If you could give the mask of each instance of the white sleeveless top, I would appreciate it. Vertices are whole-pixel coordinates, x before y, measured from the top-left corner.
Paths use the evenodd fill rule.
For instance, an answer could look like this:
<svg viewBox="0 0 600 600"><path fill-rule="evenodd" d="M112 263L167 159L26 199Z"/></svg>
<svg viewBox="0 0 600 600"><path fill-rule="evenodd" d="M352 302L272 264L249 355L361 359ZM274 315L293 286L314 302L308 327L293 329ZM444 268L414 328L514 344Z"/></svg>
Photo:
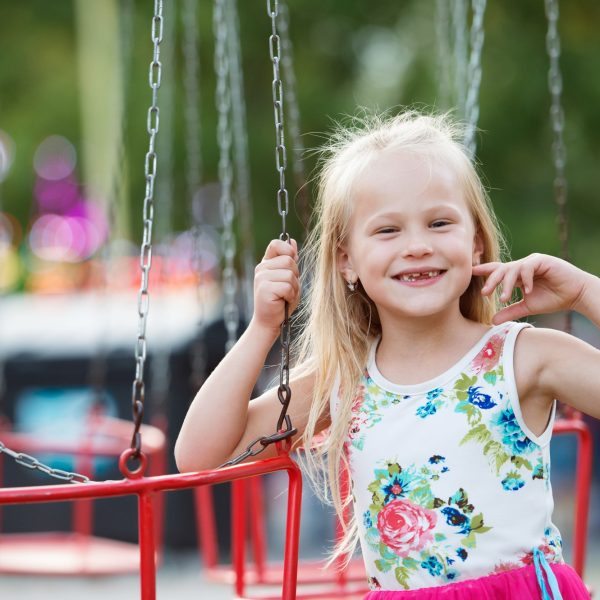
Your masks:
<svg viewBox="0 0 600 600"><path fill-rule="evenodd" d="M535 547L542 551L549 562L563 562L561 536L551 520L553 500L549 477L550 465L549 447L555 410L545 431L536 437L523 422L514 376L513 354L517 333L529 324L510 322L494 327L449 370L429 381L413 385L396 385L383 378L375 363L376 342L372 347L368 364L354 400L345 449L350 465L354 506L370 589L397 590L439 586L531 564ZM331 416L335 419L339 386L338 381L331 395Z"/></svg>

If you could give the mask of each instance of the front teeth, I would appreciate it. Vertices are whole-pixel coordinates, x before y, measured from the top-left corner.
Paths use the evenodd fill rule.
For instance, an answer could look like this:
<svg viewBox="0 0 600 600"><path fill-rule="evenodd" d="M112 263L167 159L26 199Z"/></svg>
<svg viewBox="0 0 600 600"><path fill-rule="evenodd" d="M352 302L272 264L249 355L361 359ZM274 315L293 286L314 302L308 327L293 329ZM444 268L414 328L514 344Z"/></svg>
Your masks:
<svg viewBox="0 0 600 600"><path fill-rule="evenodd" d="M414 281L421 275L426 274L429 278L434 277L440 274L440 271L429 271L431 272L421 273L414 273L404 274L400 276L401 281Z"/></svg>

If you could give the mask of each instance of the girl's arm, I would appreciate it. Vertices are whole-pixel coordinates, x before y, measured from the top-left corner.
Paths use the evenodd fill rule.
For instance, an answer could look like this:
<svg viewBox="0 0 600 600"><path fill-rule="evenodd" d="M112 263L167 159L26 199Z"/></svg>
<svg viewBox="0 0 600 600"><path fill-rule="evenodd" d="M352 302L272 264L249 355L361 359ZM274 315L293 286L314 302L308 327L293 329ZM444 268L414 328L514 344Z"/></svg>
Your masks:
<svg viewBox="0 0 600 600"><path fill-rule="evenodd" d="M495 315L494 322L499 323L531 315L567 310L576 310L600 328L600 278L581 270L567 262L552 256L533 254L523 259L506 263L488 263L473 267L473 274L487 276L486 283L482 290L482 294L490 294L498 285L502 286L501 300L509 301L515 287L520 287L523 299L504 308ZM526 371L530 375L526 393L535 388L535 393L546 397L548 405L556 398L578 410L600 419L600 350L573 336L557 330L537 328L524 330L519 336L522 353L527 363Z"/></svg>
<svg viewBox="0 0 600 600"><path fill-rule="evenodd" d="M178 469L185 472L214 468L245 450L249 443L259 436L274 434L281 406L274 389L251 401L250 397L270 349L279 335L279 326L283 319L285 300L290 303L290 313L296 308L300 295L296 246L275 239L270 244L255 274L255 313L246 331L207 379L191 404L175 445L175 456ZM292 396L288 413L300 433L304 429L312 395L312 375L307 375L290 382ZM275 449L271 445L259 456L264 457L275 455Z"/></svg>

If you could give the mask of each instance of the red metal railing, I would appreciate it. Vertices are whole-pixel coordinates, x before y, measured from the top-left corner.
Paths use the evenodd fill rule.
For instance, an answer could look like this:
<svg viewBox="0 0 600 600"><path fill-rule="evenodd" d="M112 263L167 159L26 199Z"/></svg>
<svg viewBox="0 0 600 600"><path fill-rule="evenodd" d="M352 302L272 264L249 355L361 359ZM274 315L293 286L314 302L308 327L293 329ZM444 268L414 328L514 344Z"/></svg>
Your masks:
<svg viewBox="0 0 600 600"><path fill-rule="evenodd" d="M141 600L156 600L155 519L153 497L156 493L186 489L232 481L278 471L287 471L289 480L288 506L281 595L276 596L284 600L296 600L296 587L302 480L297 464L285 454L274 458L231 466L218 470L195 473L167 475L143 478L143 466L138 472L132 473L128 479L106 482L92 482L84 484L54 485L35 487L0 488L0 505L41 503L128 496L138 496L138 512ZM243 582L236 590L237 600L245 600ZM129 458L131 450L120 455L122 465Z"/></svg>
<svg viewBox="0 0 600 600"><path fill-rule="evenodd" d="M583 579L587 546L587 537L593 454L593 440L588 425L584 422L579 414L575 413L569 418L556 420L553 430L554 434L575 434L577 441L577 455L575 477L575 504L574 509L575 513L573 533L573 567Z"/></svg>
<svg viewBox="0 0 600 600"><path fill-rule="evenodd" d="M101 575L117 573L137 572L139 568L137 557L139 550L136 544L93 535L94 503L86 498L72 502L71 531L60 531L17 533L0 533L0 573L30 573L40 575ZM47 454L70 457L74 463L74 471L94 479L96 459L118 459L125 445L130 441L131 422L102 415L94 414L87 418L85 430L79 440L66 441L48 440L28 434L11 432L8 422L3 422L0 431L0 439L15 452L39 455ZM166 439L162 428L145 425L142 430L144 435L143 449L148 461L148 476L163 474L166 470ZM158 561L162 559L163 536L163 497L155 497L155 549ZM8 458L0 452L0 483L3 479L3 465Z"/></svg>

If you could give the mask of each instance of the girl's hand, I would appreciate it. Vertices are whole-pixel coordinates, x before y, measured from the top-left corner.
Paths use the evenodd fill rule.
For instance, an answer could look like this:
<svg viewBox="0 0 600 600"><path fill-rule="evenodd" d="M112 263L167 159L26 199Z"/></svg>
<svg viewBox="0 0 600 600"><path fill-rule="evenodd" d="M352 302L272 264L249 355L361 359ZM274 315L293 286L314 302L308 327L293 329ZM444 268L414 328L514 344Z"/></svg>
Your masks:
<svg viewBox="0 0 600 600"><path fill-rule="evenodd" d="M502 288L500 299L503 303L509 302L515 287L521 288L523 299L498 311L492 320L496 324L530 315L548 313L564 310L576 309L577 304L584 294L588 274L564 260L552 256L540 254L532 254L524 258L506 263L494 262L473 266L473 275L487 277L486 282L481 291L482 295L491 295L500 284Z"/></svg>
<svg viewBox="0 0 600 600"><path fill-rule="evenodd" d="M254 288L254 310L253 321L260 326L277 333L285 315L284 309L286 300L289 304L289 315L293 312L297 306L300 298L300 288L297 243L292 239L290 244L276 238L270 242L262 260L255 269Z"/></svg>

